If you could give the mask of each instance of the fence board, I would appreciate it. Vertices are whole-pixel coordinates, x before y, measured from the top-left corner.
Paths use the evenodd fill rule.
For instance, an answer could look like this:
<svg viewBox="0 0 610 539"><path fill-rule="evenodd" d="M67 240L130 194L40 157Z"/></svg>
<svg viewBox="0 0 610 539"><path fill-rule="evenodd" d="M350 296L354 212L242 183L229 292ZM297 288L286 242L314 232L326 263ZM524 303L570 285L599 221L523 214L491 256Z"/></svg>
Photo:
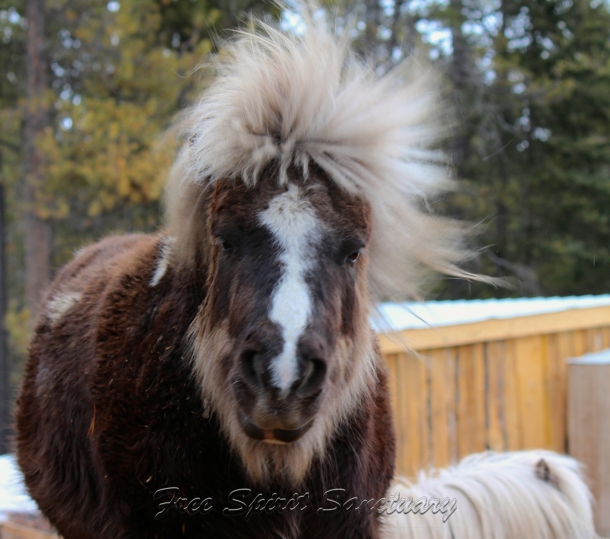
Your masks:
<svg viewBox="0 0 610 539"><path fill-rule="evenodd" d="M454 395L453 391L454 383L454 370L450 350L446 349L438 349L428 352L429 362L431 410L431 466L437 468L446 466L451 462L450 443L450 420L449 415L454 405Z"/></svg>
<svg viewBox="0 0 610 539"><path fill-rule="evenodd" d="M547 405L549 410L550 418L550 448L559 452L566 452L566 407L567 367L566 358L571 357L571 341L569 333L560 333L548 336L548 375L547 379L548 387L547 393L548 397Z"/></svg>
<svg viewBox="0 0 610 539"><path fill-rule="evenodd" d="M587 352L587 341L585 332L581 330L576 330L571 332L572 338L572 357L577 357L582 355Z"/></svg>
<svg viewBox="0 0 610 539"><path fill-rule="evenodd" d="M398 380L398 388L397 403L399 408L397 420L397 426L400 432L398 439L399 449L402 454L402 461L401 472L413 478L419 469L426 467L427 463L423 462L421 455L421 445L423 441L421 424L424 420L424 411L421 405L422 395L421 378L422 361L412 354L403 353L396 356Z"/></svg>
<svg viewBox="0 0 610 539"><path fill-rule="evenodd" d="M505 343L501 341L487 343L486 351L487 390L486 395L487 423L487 444L489 448L495 451L502 451L506 449L505 421L504 417L505 395L504 385L505 385L504 375L505 359Z"/></svg>
<svg viewBox="0 0 610 539"><path fill-rule="evenodd" d="M603 349L610 348L610 327L605 327L607 328L602 328L603 342Z"/></svg>
<svg viewBox="0 0 610 539"><path fill-rule="evenodd" d="M584 330L586 342L586 351L591 352L602 350L603 346L602 333L599 328L590 329Z"/></svg>
<svg viewBox="0 0 610 539"><path fill-rule="evenodd" d="M457 421L458 455L461 458L471 453L485 449L484 374L483 344L460 346L457 353L458 369Z"/></svg>
<svg viewBox="0 0 610 539"><path fill-rule="evenodd" d="M515 353L515 343L512 339L505 342L505 360L504 365L505 387L504 399L505 405L505 431L506 441L505 446L507 450L517 450L523 447L523 440L519 386Z"/></svg>
<svg viewBox="0 0 610 539"><path fill-rule="evenodd" d="M401 365L404 360L399 354L392 354L385 357L389 370L389 383L391 394L391 400L396 428L397 460L396 465L398 470L404 473L408 466L408 458L410 454L409 448L407 444L407 433L405 417L407 415L405 391L401 369Z"/></svg>
<svg viewBox="0 0 610 539"><path fill-rule="evenodd" d="M544 386L543 355L541 337L527 337L515 340L515 354L516 368L519 390L519 397L520 417L527 420L522 421L523 447L528 448L544 447L545 443L545 433L546 407Z"/></svg>

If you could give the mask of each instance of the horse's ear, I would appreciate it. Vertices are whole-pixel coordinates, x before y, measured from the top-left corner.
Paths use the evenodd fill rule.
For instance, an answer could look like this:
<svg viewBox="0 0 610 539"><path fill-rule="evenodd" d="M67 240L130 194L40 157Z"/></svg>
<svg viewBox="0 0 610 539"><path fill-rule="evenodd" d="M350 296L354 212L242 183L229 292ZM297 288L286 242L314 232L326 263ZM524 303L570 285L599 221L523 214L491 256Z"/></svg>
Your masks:
<svg viewBox="0 0 610 539"><path fill-rule="evenodd" d="M537 477L542 480L546 482L550 482L550 469L548 465L544 459L540 459L537 463L535 467L535 472Z"/></svg>
<svg viewBox="0 0 610 539"><path fill-rule="evenodd" d="M557 479L551 470L547 462L542 458L535 464L535 473L537 477L543 481L548 483L552 485L553 487L558 488Z"/></svg>

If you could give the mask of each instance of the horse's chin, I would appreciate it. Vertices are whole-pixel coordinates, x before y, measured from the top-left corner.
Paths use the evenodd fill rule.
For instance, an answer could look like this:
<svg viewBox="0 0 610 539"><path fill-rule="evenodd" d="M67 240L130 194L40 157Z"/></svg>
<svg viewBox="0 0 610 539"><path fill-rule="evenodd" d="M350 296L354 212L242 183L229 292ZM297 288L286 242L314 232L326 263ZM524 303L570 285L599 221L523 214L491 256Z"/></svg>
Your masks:
<svg viewBox="0 0 610 539"><path fill-rule="evenodd" d="M310 429L314 422L313 418L298 429L284 430L286 429L262 429L249 420L243 412L239 412L239 422L243 431L249 438L271 444L287 445L297 441Z"/></svg>

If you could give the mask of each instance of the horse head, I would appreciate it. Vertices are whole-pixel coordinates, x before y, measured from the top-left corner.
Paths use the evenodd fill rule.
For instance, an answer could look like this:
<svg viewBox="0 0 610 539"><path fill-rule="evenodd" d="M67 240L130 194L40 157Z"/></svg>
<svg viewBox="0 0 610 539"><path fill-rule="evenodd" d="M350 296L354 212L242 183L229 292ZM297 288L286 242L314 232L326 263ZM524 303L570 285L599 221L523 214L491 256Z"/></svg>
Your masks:
<svg viewBox="0 0 610 539"><path fill-rule="evenodd" d="M303 36L289 35L262 24L262 31L244 32L228 48L215 82L184 118L185 143L175 163L167 187L169 230L175 238L172 248L175 262L206 275L206 298L191 329L193 364L204 398L216 412L222 428L252 477L260 479L280 474L298 482L338 429L371 397L380 362L370 324L371 297L413 297L421 281L421 268L427 266L442 272L464 275L453 263L461 255L457 243L462 232L455 224L436 216L425 207L428 197L448 186L448 171L438 153L428 148L439 131L430 120L438 106L429 75L409 64L380 77L349 53L348 43L330 34L323 26L312 24Z"/></svg>

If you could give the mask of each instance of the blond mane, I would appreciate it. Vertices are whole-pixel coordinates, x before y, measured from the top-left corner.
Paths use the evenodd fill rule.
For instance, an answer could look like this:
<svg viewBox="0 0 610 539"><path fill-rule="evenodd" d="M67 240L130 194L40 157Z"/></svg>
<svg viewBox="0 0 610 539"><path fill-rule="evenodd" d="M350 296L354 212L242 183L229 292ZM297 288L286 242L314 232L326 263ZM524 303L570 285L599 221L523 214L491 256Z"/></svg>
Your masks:
<svg viewBox="0 0 610 539"><path fill-rule="evenodd" d="M433 215L427 203L434 197L452 186L451 172L443 154L434 148L440 133L441 102L433 74L413 61L407 61L383 75L354 55L347 39L334 36L321 21L314 20L304 8L303 16L307 26L303 36L281 31L261 22L241 32L225 47L217 60L217 78L185 116L184 133L187 139L172 169L167 188L168 225L182 245L193 245L194 229L203 225L193 222L193 197L218 179L228 177L252 186L261 180L261 172L272 162L277 163L277 179L280 184L286 183L288 167L300 167L305 182L312 162L317 165L342 188L365 198L371 204L373 216L373 237L368 248L370 256L370 287L376 299L402 299L416 296L428 269L455 276L473 277L455 266L465 254L459 245L465 229L458 223Z"/></svg>

